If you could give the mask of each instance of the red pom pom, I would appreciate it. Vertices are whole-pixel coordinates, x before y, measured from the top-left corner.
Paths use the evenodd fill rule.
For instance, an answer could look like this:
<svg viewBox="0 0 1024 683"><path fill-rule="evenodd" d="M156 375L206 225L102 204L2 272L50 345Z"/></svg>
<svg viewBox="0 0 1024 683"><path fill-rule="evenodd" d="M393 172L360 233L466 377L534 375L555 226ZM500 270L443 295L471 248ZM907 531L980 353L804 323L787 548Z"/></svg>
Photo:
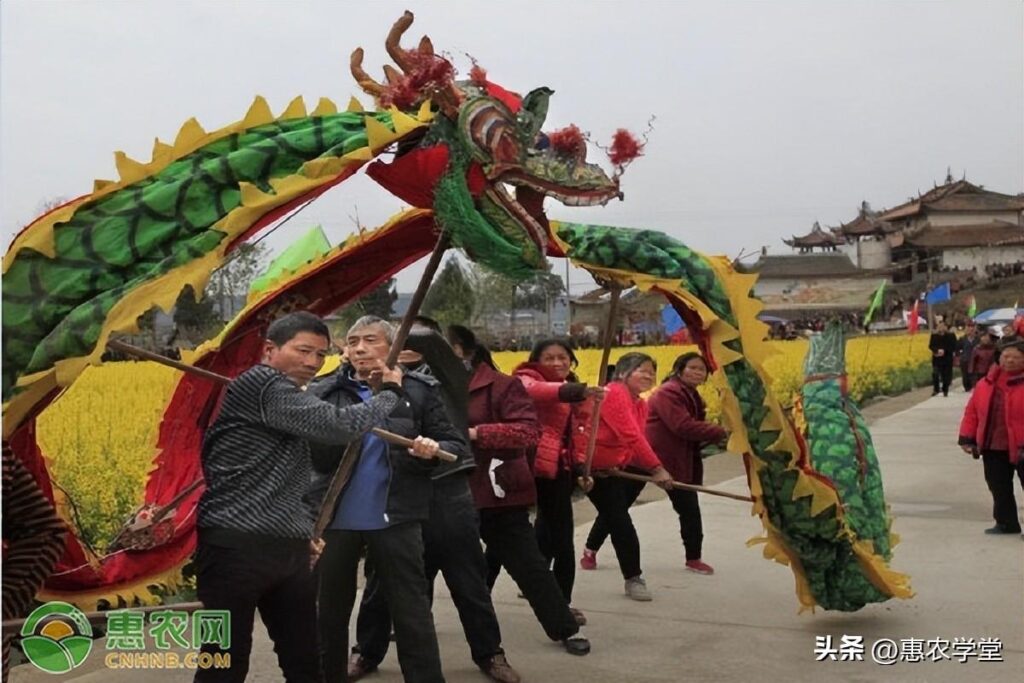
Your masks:
<svg viewBox="0 0 1024 683"><path fill-rule="evenodd" d="M564 128L552 132L548 134L548 138L553 149L560 154L576 157L585 157L586 147L586 142L585 137L582 132L574 123Z"/></svg>
<svg viewBox="0 0 1024 683"><path fill-rule="evenodd" d="M485 87L487 83L487 71L474 62L469 74L471 82L480 87Z"/></svg>
<svg viewBox="0 0 1024 683"><path fill-rule="evenodd" d="M617 166L621 166L629 162L642 155L644 146L634 135L627 130L619 128L614 134L612 144L608 154L612 163Z"/></svg>

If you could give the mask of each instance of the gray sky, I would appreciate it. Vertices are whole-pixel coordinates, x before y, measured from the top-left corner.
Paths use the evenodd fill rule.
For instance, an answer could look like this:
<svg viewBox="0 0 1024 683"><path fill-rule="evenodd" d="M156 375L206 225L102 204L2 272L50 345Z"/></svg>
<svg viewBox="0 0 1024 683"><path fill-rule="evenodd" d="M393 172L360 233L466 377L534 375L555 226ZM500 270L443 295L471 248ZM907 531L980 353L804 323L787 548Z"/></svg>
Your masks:
<svg viewBox="0 0 1024 683"><path fill-rule="evenodd" d="M431 2L126 2L5 0L0 7L0 212L6 242L36 214L41 200L90 192L93 178L114 178L113 150L148 161L154 137L172 141L183 120L195 115L209 131L241 118L256 94L263 94L276 112L301 93L310 105L327 95L343 106L357 90L347 70L348 54L357 46L365 47L368 71L379 75L386 31L406 7L417 13L409 38L427 33L467 73L469 52L487 69L492 80L520 93L544 84L555 90L547 129L575 123L605 144L618 126L641 132L652 114L657 117L646 155L629 168L621 183L627 199L601 209L574 209L547 202L549 217L662 230L705 252L735 255L768 244L772 253L790 253L779 239L808 231L815 219L831 226L851 219L863 198L877 208L894 205L952 172L1000 192L1024 191L1024 6L1018 0L938 2ZM335 187L267 241L276 249L318 221L336 242L353 229L353 216L373 227L401 208L401 201L361 176ZM400 277L400 290L412 290L420 270L414 267Z"/></svg>

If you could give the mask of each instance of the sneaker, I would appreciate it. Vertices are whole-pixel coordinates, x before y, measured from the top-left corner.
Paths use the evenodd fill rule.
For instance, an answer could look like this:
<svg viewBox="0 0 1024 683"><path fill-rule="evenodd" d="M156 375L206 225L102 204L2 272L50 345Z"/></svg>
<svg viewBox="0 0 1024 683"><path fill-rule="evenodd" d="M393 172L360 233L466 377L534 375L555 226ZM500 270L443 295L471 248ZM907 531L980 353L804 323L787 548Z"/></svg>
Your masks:
<svg viewBox="0 0 1024 683"><path fill-rule="evenodd" d="M577 624L580 626L583 626L587 624L587 618L581 610L574 608L570 607L569 610Z"/></svg>
<svg viewBox="0 0 1024 683"><path fill-rule="evenodd" d="M582 628L577 633L567 638L562 640L563 645L566 651L570 654L578 656L583 656L589 654L591 647L589 640L583 635Z"/></svg>
<svg viewBox="0 0 1024 683"><path fill-rule="evenodd" d="M1002 524L998 524L985 530L984 533L992 535L1011 534L1017 534L1022 532L1019 526L1015 529Z"/></svg>
<svg viewBox="0 0 1024 683"><path fill-rule="evenodd" d="M351 683L378 669L378 663L373 662L365 658L360 653L353 653L349 661L347 669L348 679Z"/></svg>
<svg viewBox="0 0 1024 683"><path fill-rule="evenodd" d="M714 574L714 568L705 563L701 559L689 560L685 562L685 566L686 570L703 575L710 575Z"/></svg>
<svg viewBox="0 0 1024 683"><path fill-rule="evenodd" d="M584 549L583 554L579 561L581 569L586 570L594 570L597 568L596 555L596 551L588 549Z"/></svg>
<svg viewBox="0 0 1024 683"><path fill-rule="evenodd" d="M640 576L625 580L625 592L628 597L635 601L652 601L652 596L648 590L644 579Z"/></svg>
<svg viewBox="0 0 1024 683"><path fill-rule="evenodd" d="M504 654L498 654L483 662L479 663L479 667L483 673L491 679L500 683L520 683L520 676L509 664Z"/></svg>

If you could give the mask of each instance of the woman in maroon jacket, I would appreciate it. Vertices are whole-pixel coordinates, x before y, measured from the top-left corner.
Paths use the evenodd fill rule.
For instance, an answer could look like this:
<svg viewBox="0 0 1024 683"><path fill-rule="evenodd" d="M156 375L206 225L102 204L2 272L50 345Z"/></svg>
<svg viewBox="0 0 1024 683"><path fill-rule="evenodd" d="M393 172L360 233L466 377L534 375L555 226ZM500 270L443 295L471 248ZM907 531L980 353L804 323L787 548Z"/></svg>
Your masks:
<svg viewBox="0 0 1024 683"><path fill-rule="evenodd" d="M691 352L679 356L674 362L671 374L648 401L649 411L646 428L646 436L665 467L676 481L696 485L703 485L703 467L700 451L705 444L722 442L728 436L723 428L706 420L705 405L696 388L708 378L708 367L700 354ZM672 489L667 493L679 518L681 536L685 551L685 569L701 574L712 574L714 568L702 561L702 519L696 492Z"/></svg>
<svg viewBox="0 0 1024 683"><path fill-rule="evenodd" d="M540 442L542 432L533 403L520 381L496 370L487 348L478 343L473 333L464 326L449 326L448 335L454 351L473 369L469 387L468 422L470 439L476 467L470 475L470 485L480 517L480 535L490 554L497 558L517 584L549 638L562 642L569 654L586 655L591 648L538 545L535 533L529 521L529 507L536 502L534 479L526 454Z"/></svg>

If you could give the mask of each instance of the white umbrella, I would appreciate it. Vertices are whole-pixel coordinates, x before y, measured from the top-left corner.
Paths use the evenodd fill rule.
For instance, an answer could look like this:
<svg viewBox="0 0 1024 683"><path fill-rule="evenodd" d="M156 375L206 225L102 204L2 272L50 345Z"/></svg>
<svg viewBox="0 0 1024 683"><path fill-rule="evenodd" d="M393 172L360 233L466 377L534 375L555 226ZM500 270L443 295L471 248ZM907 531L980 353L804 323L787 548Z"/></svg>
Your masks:
<svg viewBox="0 0 1024 683"><path fill-rule="evenodd" d="M990 309L985 311L977 315L974 319L976 323L984 324L1003 323L1011 322L1019 315L1024 315L1024 308L1018 309L1007 307L1008 308Z"/></svg>

